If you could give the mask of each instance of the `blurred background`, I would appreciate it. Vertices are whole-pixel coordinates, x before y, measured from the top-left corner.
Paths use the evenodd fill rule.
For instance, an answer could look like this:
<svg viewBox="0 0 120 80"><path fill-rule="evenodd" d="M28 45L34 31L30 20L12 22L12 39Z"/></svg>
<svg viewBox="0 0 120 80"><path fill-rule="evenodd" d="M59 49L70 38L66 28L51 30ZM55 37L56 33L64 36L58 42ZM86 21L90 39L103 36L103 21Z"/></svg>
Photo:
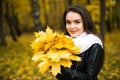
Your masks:
<svg viewBox="0 0 120 80"><path fill-rule="evenodd" d="M19 0L0 0L0 80L55 80L57 79L53 76L52 76L50 72L46 72L45 74L40 74L37 67L37 64L32 61L33 51L30 45L34 39L35 38L33 32L35 32L41 30L45 30L47 25L49 25L54 31L63 32L64 32L64 29L62 19L63 13L66 7L72 4L79 4L83 5L87 8L91 15L97 29L102 36L104 40L105 50L105 60L104 65L99 75L98 76L99 80L120 80L120 51L120 4L120 0Z"/></svg>

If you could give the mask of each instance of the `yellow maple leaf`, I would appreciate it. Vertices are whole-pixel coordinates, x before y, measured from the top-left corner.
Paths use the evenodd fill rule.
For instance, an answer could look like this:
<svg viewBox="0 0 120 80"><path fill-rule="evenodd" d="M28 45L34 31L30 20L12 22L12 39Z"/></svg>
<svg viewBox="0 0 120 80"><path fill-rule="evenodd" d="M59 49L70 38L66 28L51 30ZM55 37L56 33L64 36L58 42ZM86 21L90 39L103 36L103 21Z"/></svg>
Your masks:
<svg viewBox="0 0 120 80"><path fill-rule="evenodd" d="M60 73L60 63L59 62L55 62L54 64L53 62L51 67L53 75L58 75L56 74Z"/></svg>
<svg viewBox="0 0 120 80"><path fill-rule="evenodd" d="M52 61L57 62L61 60L62 59L66 59L70 57L70 53L65 50L50 50L47 54L47 55L51 60Z"/></svg>
<svg viewBox="0 0 120 80"><path fill-rule="evenodd" d="M58 62L52 62L51 65L53 75L55 76L59 73L61 73L60 70L61 72L60 66L61 68L61 65L65 67L69 67L70 68L72 64L73 63L69 60L65 60L63 59Z"/></svg>
<svg viewBox="0 0 120 80"><path fill-rule="evenodd" d="M70 68L72 64L73 63L69 60L65 59L61 59L60 63L62 66Z"/></svg>
<svg viewBox="0 0 120 80"><path fill-rule="evenodd" d="M49 59L46 59L42 61L38 66L39 68L39 72L43 74L43 73L49 69L50 65L50 63Z"/></svg>
<svg viewBox="0 0 120 80"><path fill-rule="evenodd" d="M41 31L34 33L36 38L35 38L34 42L32 42L31 46L34 51L34 56L33 54L32 60L36 61L34 62L38 61L40 62L38 66L39 68L40 73L42 73L42 74L49 69L50 66L51 68L52 74L56 76L61 71L60 68L61 65L65 67L69 67L70 68L72 64L71 60L75 61L79 61L82 59L79 57L75 55L78 54L80 50L81 49L77 47L73 42L72 38L68 37L66 37L63 33L61 34L54 32L48 27L50 26L47 26L46 32Z"/></svg>
<svg viewBox="0 0 120 80"><path fill-rule="evenodd" d="M33 59L36 63L36 61L41 61L45 59L46 57L46 55L44 54L36 54L32 57L32 61Z"/></svg>

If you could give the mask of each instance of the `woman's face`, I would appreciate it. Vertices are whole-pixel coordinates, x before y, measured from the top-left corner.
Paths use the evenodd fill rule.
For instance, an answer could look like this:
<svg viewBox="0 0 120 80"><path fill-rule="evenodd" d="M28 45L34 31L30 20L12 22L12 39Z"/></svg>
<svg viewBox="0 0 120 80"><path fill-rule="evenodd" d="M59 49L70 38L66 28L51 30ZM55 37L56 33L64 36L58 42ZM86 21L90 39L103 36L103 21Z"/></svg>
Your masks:
<svg viewBox="0 0 120 80"><path fill-rule="evenodd" d="M68 12L66 16L66 27L67 31L70 35L72 37L78 37L80 35L82 35L80 34L84 31L83 22L81 15L75 12L71 12L73 11L69 12Z"/></svg>

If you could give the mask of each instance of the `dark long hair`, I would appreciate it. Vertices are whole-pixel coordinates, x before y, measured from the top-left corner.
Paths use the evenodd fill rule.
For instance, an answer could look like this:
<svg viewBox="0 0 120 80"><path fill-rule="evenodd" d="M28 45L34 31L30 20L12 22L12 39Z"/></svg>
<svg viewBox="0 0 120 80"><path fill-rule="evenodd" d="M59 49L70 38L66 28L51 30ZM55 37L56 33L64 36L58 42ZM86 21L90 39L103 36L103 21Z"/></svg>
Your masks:
<svg viewBox="0 0 120 80"><path fill-rule="evenodd" d="M89 34L90 34L90 33L95 35L99 37L101 40L101 38L97 31L95 27L92 19L88 11L84 6L76 4L77 5L72 5L67 8L64 12L63 17L63 22L65 27L66 25L66 17L67 13L71 11L74 12L75 12L81 15L82 17L84 30ZM64 30L66 30L66 34L68 34L69 35L66 29Z"/></svg>

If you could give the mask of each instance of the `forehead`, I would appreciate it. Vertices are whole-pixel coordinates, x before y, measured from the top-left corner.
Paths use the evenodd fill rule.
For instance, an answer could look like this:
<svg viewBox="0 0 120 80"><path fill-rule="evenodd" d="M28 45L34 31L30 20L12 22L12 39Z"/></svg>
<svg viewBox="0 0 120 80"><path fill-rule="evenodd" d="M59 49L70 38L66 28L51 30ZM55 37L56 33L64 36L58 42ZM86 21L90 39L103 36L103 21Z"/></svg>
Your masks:
<svg viewBox="0 0 120 80"><path fill-rule="evenodd" d="M66 20L71 20L72 19L73 20L82 19L81 15L79 13L70 11L71 12L68 12L66 16Z"/></svg>

